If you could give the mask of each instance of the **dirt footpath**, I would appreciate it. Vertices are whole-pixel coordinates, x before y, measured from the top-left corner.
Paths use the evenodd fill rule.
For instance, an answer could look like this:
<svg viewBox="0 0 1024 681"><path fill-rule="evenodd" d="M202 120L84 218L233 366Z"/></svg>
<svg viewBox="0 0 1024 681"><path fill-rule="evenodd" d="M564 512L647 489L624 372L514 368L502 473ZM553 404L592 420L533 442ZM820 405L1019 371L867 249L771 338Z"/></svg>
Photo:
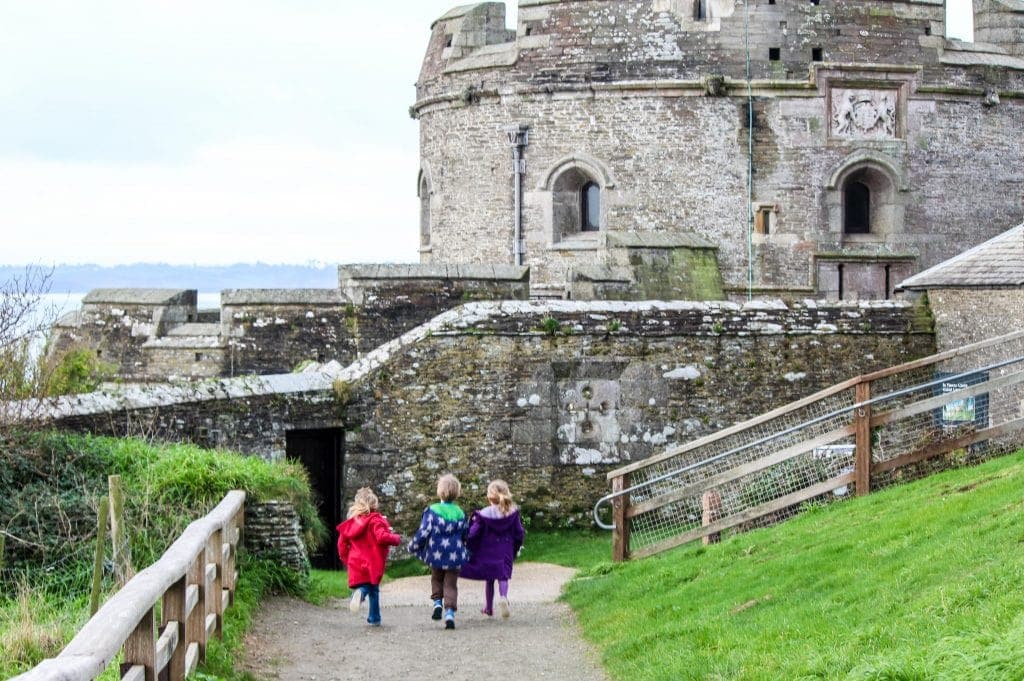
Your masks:
<svg viewBox="0 0 1024 681"><path fill-rule="evenodd" d="M340 681L373 679L377 681L436 679L447 681L478 681L482 678L504 678L514 681L549 679L559 681L606 681L593 652L581 641L568 608L555 600L574 570L540 563L517 563L510 585L511 618L483 616L483 582L467 580L459 581L459 610L454 631L444 629L442 622L431 620L429 577L409 577L382 585L382 626L374 629L366 624L366 606L356 616L348 611L348 600L336 600L323 607L288 598L269 599L259 614L247 639L244 667L259 678L286 681Z"/></svg>

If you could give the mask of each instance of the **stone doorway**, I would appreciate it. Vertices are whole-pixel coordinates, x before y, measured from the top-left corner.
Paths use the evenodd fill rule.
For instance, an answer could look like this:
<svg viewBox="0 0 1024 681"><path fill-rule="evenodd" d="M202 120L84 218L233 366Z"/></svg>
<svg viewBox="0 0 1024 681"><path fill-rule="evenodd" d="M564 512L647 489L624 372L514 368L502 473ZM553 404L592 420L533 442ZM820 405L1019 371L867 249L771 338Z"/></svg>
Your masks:
<svg viewBox="0 0 1024 681"><path fill-rule="evenodd" d="M316 494L319 514L328 530L328 539L315 552L311 551L309 556L312 567L322 569L340 569L340 562L337 555L335 527L342 521L343 507L342 491L343 486L344 438L342 429L338 428L291 430L286 433L286 457L300 462L307 470L313 490Z"/></svg>

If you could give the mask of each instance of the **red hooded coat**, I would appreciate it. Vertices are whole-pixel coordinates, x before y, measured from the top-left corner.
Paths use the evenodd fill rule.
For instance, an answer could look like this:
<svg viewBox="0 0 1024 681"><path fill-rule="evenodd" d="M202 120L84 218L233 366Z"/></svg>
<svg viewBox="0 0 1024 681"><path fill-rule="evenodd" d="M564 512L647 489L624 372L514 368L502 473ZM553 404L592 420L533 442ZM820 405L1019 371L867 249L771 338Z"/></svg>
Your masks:
<svg viewBox="0 0 1024 681"><path fill-rule="evenodd" d="M386 518L377 511L349 518L337 526L339 534L337 547L340 559L347 567L349 588L364 584L378 585L383 577L387 557L391 546L398 546L401 541L400 537L392 531Z"/></svg>

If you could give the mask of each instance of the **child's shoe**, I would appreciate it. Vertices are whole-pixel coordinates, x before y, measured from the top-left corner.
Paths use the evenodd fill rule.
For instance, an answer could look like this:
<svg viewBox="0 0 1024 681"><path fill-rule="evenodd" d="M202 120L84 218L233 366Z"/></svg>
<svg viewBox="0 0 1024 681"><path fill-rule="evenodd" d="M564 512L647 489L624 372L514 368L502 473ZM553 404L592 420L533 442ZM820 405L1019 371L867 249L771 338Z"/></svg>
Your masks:
<svg viewBox="0 0 1024 681"><path fill-rule="evenodd" d="M492 617L493 615L493 611L486 608L484 608L480 610L482 614L488 617Z"/></svg>
<svg viewBox="0 0 1024 681"><path fill-rule="evenodd" d="M362 590L357 588L352 593L349 604L349 611L354 614L358 613L364 597Z"/></svg>
<svg viewBox="0 0 1024 681"><path fill-rule="evenodd" d="M433 604L433 608L432 617L433 620L441 620L442 616L443 604L441 600L435 600Z"/></svg>
<svg viewBox="0 0 1024 681"><path fill-rule="evenodd" d="M444 614L445 624L445 629L455 629L455 611L451 609L447 609Z"/></svg>
<svg viewBox="0 0 1024 681"><path fill-rule="evenodd" d="M502 596L499 601L499 608L502 618L506 619L510 617L510 609L508 599Z"/></svg>
<svg viewBox="0 0 1024 681"><path fill-rule="evenodd" d="M381 622L380 620L374 621L369 621L368 619L368 625L371 627L381 627Z"/></svg>

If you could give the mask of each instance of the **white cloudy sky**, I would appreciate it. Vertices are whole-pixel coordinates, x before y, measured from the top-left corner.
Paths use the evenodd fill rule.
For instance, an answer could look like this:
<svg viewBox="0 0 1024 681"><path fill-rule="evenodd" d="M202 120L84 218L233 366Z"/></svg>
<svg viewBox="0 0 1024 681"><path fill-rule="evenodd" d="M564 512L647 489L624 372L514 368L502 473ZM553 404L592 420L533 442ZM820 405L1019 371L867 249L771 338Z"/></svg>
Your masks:
<svg viewBox="0 0 1024 681"><path fill-rule="evenodd" d="M461 0L0 0L0 264L164 262L186 264L348 262L417 262L417 125L407 114L431 22Z"/></svg>

